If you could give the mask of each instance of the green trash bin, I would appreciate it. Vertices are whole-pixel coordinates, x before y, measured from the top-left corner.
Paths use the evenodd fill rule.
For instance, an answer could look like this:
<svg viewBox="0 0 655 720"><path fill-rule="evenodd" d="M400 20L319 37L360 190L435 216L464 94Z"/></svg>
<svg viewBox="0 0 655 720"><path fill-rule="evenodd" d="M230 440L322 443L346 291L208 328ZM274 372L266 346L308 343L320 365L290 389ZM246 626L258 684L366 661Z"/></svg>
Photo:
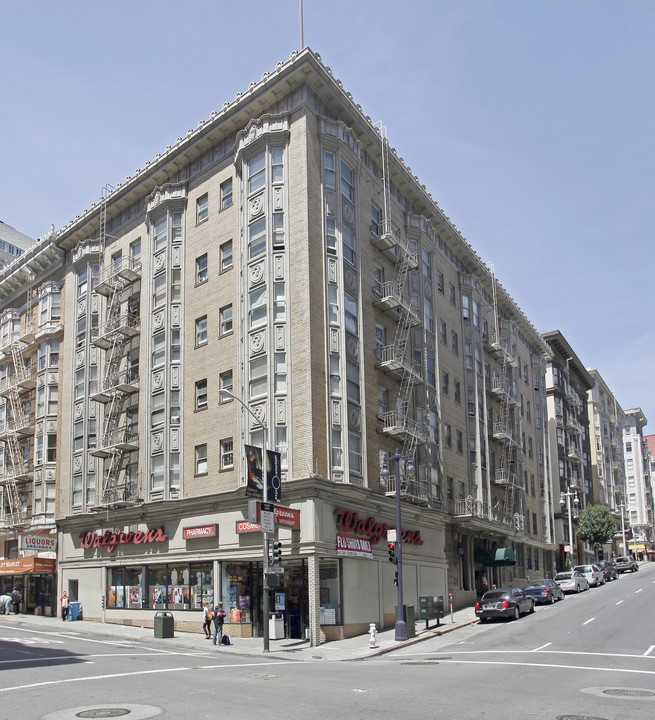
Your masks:
<svg viewBox="0 0 655 720"><path fill-rule="evenodd" d="M174 637L174 619L172 613L166 612L156 612L154 620L154 638L170 638Z"/></svg>

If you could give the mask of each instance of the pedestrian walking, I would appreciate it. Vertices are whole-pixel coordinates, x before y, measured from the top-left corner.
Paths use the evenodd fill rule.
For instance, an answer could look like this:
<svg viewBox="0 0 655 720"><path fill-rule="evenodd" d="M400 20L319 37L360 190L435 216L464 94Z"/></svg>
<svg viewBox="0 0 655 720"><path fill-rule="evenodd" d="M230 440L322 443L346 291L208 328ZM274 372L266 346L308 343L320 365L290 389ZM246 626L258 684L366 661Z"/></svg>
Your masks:
<svg viewBox="0 0 655 720"><path fill-rule="evenodd" d="M66 591L64 591L60 599L61 603L62 621L66 621L68 617L69 609L70 602L69 597Z"/></svg>
<svg viewBox="0 0 655 720"><path fill-rule="evenodd" d="M223 603L220 601L214 609L213 616L214 627L213 642L214 645L222 643L223 626L225 617L225 613L223 609Z"/></svg>
<svg viewBox="0 0 655 720"><path fill-rule="evenodd" d="M14 614L19 614L19 607L22 600L22 594L17 587L14 587L11 596L11 603L14 609Z"/></svg>
<svg viewBox="0 0 655 720"><path fill-rule="evenodd" d="M206 600L203 604L203 630L205 635L205 639L211 639L212 612L209 604Z"/></svg>
<svg viewBox="0 0 655 720"><path fill-rule="evenodd" d="M40 615L45 616L46 597L45 592L41 591L38 596L38 603L40 610Z"/></svg>

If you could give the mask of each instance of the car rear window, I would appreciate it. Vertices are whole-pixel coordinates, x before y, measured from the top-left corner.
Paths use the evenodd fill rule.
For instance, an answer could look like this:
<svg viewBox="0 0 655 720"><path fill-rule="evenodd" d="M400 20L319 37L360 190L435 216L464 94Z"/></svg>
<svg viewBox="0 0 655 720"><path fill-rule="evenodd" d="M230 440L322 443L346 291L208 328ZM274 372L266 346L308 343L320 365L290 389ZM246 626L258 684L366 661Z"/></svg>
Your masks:
<svg viewBox="0 0 655 720"><path fill-rule="evenodd" d="M558 580L567 580L571 579L572 574L569 572L565 573L561 573L556 575L554 579L557 581Z"/></svg>
<svg viewBox="0 0 655 720"><path fill-rule="evenodd" d="M484 598L486 600L502 599L507 594L503 592L488 591L490 592L485 593Z"/></svg>

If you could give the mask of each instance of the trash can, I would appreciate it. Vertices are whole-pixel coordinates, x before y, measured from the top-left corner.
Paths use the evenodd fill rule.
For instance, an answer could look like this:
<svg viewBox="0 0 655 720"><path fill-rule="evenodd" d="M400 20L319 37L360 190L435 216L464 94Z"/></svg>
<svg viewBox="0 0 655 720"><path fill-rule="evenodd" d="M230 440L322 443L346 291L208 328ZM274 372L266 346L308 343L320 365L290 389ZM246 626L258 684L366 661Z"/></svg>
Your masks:
<svg viewBox="0 0 655 720"><path fill-rule="evenodd" d="M81 606L81 602L77 601L69 601L68 620L71 621L76 621L81 619L81 612L82 608Z"/></svg>
<svg viewBox="0 0 655 720"><path fill-rule="evenodd" d="M282 613L270 613L269 622L269 639L285 639L284 618Z"/></svg>
<svg viewBox="0 0 655 720"><path fill-rule="evenodd" d="M170 638L174 637L174 619L172 613L166 612L156 612L154 619L154 638Z"/></svg>

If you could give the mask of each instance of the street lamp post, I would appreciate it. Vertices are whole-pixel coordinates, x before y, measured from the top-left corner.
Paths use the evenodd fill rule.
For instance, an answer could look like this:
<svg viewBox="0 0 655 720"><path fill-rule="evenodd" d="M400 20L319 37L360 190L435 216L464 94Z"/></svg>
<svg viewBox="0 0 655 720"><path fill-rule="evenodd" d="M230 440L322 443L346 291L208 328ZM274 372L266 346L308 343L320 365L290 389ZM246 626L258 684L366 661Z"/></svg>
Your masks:
<svg viewBox="0 0 655 720"><path fill-rule="evenodd" d="M617 506L621 511L622 538L623 546L623 552L624 556L628 557L627 549L624 517L624 513L626 506L625 504L621 504Z"/></svg>
<svg viewBox="0 0 655 720"><path fill-rule="evenodd" d="M414 472L414 468L411 462L411 455L402 455L397 448L395 454L385 458L382 471L382 476L388 476L389 472L387 464L388 460L395 460L395 471L396 527L396 547L397 569L397 617L395 625L395 641L407 641L407 630L404 618L403 595L402 564L402 545L400 489L400 460L407 459L406 469L406 473Z"/></svg>
<svg viewBox="0 0 655 720"><path fill-rule="evenodd" d="M262 605L263 625L263 650L265 653L269 652L269 626L268 622L269 610L269 590L267 580L267 574L269 555L269 545L268 534L264 529L263 534L263 567L262 571L263 589ZM265 504L268 500L267 465L267 427L266 422L257 417L253 411L249 408L245 402L229 390L221 387L220 392L230 397L235 400L246 410L256 423L262 429L262 463L263 501Z"/></svg>
<svg viewBox="0 0 655 720"><path fill-rule="evenodd" d="M579 502L577 497L577 493L571 492L570 489L566 492L561 492L560 505L566 503L568 518L569 540L569 559L570 567L573 568L573 532L572 521L571 498L575 497L575 501L576 507Z"/></svg>

